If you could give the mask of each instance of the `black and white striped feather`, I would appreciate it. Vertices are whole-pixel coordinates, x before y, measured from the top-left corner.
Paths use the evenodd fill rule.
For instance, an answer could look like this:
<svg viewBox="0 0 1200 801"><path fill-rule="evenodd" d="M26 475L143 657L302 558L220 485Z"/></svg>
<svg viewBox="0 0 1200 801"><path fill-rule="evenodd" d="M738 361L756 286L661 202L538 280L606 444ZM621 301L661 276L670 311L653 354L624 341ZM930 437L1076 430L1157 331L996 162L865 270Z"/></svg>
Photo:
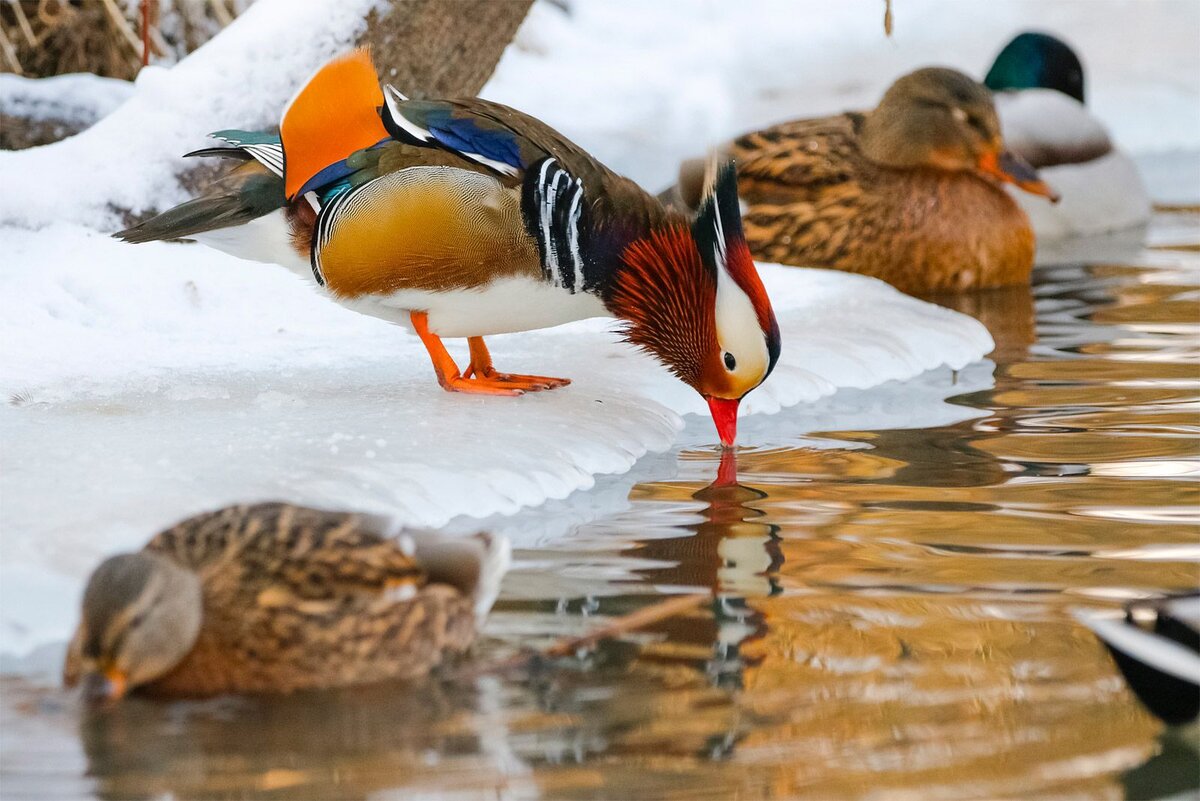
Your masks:
<svg viewBox="0 0 1200 801"><path fill-rule="evenodd" d="M247 143L238 138L220 134L212 134L211 137L228 143L248 153L279 177L284 177L284 156L282 142Z"/></svg>
<svg viewBox="0 0 1200 801"><path fill-rule="evenodd" d="M534 164L526 173L522 205L527 230L537 243L544 277L551 284L572 294L592 288L586 258L584 215L586 210L583 182L564 169L554 157L547 157Z"/></svg>

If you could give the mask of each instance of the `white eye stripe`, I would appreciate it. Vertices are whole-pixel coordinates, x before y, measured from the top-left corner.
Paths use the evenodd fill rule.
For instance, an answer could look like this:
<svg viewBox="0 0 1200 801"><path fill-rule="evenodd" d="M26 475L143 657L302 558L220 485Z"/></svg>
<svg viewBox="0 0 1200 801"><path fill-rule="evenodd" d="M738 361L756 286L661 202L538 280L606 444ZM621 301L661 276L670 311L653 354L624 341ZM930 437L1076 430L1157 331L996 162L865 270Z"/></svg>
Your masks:
<svg viewBox="0 0 1200 801"><path fill-rule="evenodd" d="M715 313L718 344L726 354L733 355L734 368L728 368L730 373L746 376L757 374L765 375L770 360L765 338L754 306L749 296L728 273L722 263L718 268Z"/></svg>

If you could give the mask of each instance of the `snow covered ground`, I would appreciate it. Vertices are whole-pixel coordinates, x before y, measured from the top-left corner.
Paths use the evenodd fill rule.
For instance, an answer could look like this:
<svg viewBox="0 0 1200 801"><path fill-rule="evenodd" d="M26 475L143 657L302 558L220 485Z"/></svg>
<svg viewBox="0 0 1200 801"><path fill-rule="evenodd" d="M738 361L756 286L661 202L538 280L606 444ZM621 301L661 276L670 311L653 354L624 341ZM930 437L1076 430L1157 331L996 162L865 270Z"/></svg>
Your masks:
<svg viewBox="0 0 1200 801"><path fill-rule="evenodd" d="M66 637L85 574L107 553L140 545L154 530L188 514L232 501L271 498L388 512L415 526L505 515L556 499L562 513L601 477L625 474L643 455L672 448L688 414L704 411L698 398L645 358L617 343L603 320L493 339L493 353L500 368L570 376L576 384L559 392L500 400L449 395L437 389L423 349L403 331L330 305L281 268L246 263L190 245L125 246L106 237L120 222L112 206L159 209L184 198L184 190L166 175L209 129L268 126L301 78L355 37L361 12L376 0L260 0L234 25L176 68L145 70L131 99L85 133L56 145L0 155L0 276L6 289L0 299L0 499L0 652L17 653ZM898 1L896 39L881 35L882 3L718 2L645 3L628 0L573 0L571 15L540 1L484 94L542 116L620 170L654 188L671 180L677 160L729 135L772 119L869 105L897 73L932 60L980 71L1011 32L1033 25L1064 31L1089 58L1095 107L1126 147L1143 152L1200 146L1200 101L1193 38L1200 16L1197 3L1049 4L1025 0L961 7L922 0ZM913 300L865 277L765 266L762 271L783 326L784 356L776 374L745 403L747 413L770 413L827 397L841 387L865 391L945 365L960 369L991 350L990 336L970 318ZM743 426L742 443L789 440L819 424L790 412L786 432L753 419ZM946 404L916 403L902 391L883 424L922 423ZM529 520L525 544L547 541L563 529ZM710 421L691 417L692 442L712 442ZM928 377L940 397L955 391L944 372ZM602 510L623 496L618 489L592 501Z"/></svg>
<svg viewBox="0 0 1200 801"><path fill-rule="evenodd" d="M31 120L50 120L74 123L81 129L106 116L129 99L135 91L134 84L123 80L101 77L87 73L78 73L37 79L5 73L0 75L0 114L15 116Z"/></svg>

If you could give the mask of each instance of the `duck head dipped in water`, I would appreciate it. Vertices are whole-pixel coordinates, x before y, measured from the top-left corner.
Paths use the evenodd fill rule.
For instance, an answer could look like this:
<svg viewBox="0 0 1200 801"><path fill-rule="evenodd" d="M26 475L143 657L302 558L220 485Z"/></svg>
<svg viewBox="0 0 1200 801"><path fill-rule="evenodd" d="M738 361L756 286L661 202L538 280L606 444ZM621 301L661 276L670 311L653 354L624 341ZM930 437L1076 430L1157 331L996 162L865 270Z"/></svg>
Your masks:
<svg viewBox="0 0 1200 801"><path fill-rule="evenodd" d="M283 112L280 135L225 130L216 135L234 146L197 151L244 162L202 196L117 235L130 242L191 237L245 258L281 263L314 280L332 299L358 311L410 326L423 339L441 386L450 391L510 395L564 386L566 379L501 373L493 368L484 335L536 329L596 315L622 319L627 340L651 354L708 400L723 444L734 443L738 401L767 377L780 353L779 329L742 232L733 165L721 167L707 184L695 219L668 208L539 121L506 106L477 99L411 101L391 87L382 91L367 53L359 51L326 64L304 87ZM442 337L467 337L472 357L461 373L441 342Z"/></svg>
<svg viewBox="0 0 1200 801"><path fill-rule="evenodd" d="M226 693L279 693L421 677L443 661L465 651L474 639L477 621L489 610L508 562L508 541L488 536L452 540L426 533L397 533L381 518L270 503L233 507L193 517L157 535L141 551L109 557L91 575L83 597L81 620L68 650L63 679L68 686L81 685L92 700L116 700L135 688L165 696L207 696Z"/></svg>

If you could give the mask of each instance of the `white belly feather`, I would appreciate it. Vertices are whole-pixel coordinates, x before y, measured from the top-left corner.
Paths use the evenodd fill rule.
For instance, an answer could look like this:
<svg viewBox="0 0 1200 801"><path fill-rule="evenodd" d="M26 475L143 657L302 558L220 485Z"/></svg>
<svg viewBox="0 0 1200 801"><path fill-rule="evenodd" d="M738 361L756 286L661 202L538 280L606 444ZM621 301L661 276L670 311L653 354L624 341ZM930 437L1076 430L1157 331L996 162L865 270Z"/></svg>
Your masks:
<svg viewBox="0 0 1200 801"><path fill-rule="evenodd" d="M411 330L410 311L427 311L431 331L439 336L452 337L480 336L546 328L586 318L610 315L599 299L587 293L574 293L528 277L508 277L495 280L479 288L446 291L404 290L385 295L368 295L345 300L322 290L326 296L352 310L403 325ZM197 234L194 238L204 244L237 257L255 261L280 264L315 286L310 263L292 248L290 233L284 212L280 209L244 225Z"/></svg>
<svg viewBox="0 0 1200 801"><path fill-rule="evenodd" d="M314 282L309 260L298 254L291 244L291 233L283 208L241 225L194 234L191 238L208 246L239 258L260 262L280 264L301 277Z"/></svg>
<svg viewBox="0 0 1200 801"><path fill-rule="evenodd" d="M347 308L412 328L408 317L411 311L426 311L431 332L444 337L481 336L546 328L582 319L611 315L597 297L584 293L573 294L540 281L522 277L511 277L496 280L480 288L445 291L404 290L386 295L373 295L350 299L332 298Z"/></svg>

